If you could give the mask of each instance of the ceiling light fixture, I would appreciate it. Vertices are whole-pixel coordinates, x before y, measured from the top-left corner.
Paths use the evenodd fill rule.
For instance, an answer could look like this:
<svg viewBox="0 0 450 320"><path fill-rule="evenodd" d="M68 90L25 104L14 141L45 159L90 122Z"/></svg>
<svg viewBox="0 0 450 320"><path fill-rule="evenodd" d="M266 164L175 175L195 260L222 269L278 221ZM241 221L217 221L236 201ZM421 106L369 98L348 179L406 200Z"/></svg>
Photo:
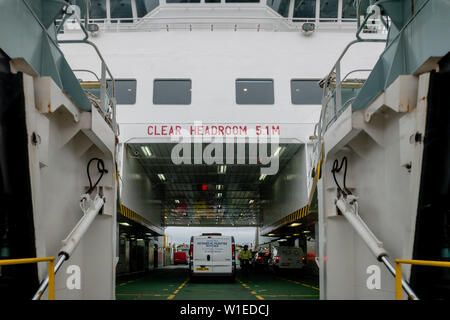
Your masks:
<svg viewBox="0 0 450 320"><path fill-rule="evenodd" d="M126 222L120 222L119 224L123 226L130 226L132 225Z"/></svg>
<svg viewBox="0 0 450 320"><path fill-rule="evenodd" d="M261 174L259 178L259 181L263 181L267 176L267 174Z"/></svg>
<svg viewBox="0 0 450 320"><path fill-rule="evenodd" d="M288 226L293 227L294 227L302 225L302 223L295 222L293 223L292 223Z"/></svg>
<svg viewBox="0 0 450 320"><path fill-rule="evenodd" d="M165 181L166 179L164 175L165 174L159 173L161 174L157 174L158 178L162 181Z"/></svg>
<svg viewBox="0 0 450 320"><path fill-rule="evenodd" d="M218 168L218 173L221 174L225 174L227 169L227 166L225 165L220 165Z"/></svg>
<svg viewBox="0 0 450 320"><path fill-rule="evenodd" d="M273 155L274 157L278 156L282 156L281 155L283 152L285 148L283 147L278 147L274 153Z"/></svg>
<svg viewBox="0 0 450 320"><path fill-rule="evenodd" d="M152 156L152 153L149 147L147 146L141 146L141 148L144 154L148 157Z"/></svg>

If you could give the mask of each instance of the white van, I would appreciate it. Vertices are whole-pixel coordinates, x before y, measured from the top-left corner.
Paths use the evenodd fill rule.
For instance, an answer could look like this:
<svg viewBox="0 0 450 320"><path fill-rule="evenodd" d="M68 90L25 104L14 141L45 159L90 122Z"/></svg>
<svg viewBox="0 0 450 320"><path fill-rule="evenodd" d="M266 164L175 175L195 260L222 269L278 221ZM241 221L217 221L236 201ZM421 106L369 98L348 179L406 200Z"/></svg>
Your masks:
<svg viewBox="0 0 450 320"><path fill-rule="evenodd" d="M219 233L204 233L200 236L192 236L190 243L190 265L190 273L191 277L204 276L227 276L234 279L236 270L235 247L234 237L230 236L223 236Z"/></svg>
<svg viewBox="0 0 450 320"><path fill-rule="evenodd" d="M301 247L285 246L280 246L276 247L273 247L271 257L269 263L269 267L275 270L284 269L299 269L303 268L305 260L305 256L303 251Z"/></svg>

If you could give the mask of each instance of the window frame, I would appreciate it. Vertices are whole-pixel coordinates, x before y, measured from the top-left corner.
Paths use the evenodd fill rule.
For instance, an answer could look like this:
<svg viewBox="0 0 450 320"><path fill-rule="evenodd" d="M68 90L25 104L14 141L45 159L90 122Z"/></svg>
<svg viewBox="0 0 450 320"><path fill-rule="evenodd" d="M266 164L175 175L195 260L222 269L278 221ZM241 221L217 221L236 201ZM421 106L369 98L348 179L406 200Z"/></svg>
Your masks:
<svg viewBox="0 0 450 320"><path fill-rule="evenodd" d="M294 78L290 79L290 90L291 104L294 106L314 105L321 105L322 103L322 101L323 93L322 93L320 101L318 104L312 103L294 103L293 99L292 90L293 90L292 85L294 81L310 81L310 82L314 81L318 83L318 82L323 79L313 78ZM320 86L317 87L320 88Z"/></svg>
<svg viewBox="0 0 450 320"><path fill-rule="evenodd" d="M192 91L193 93L192 86L193 82L191 78L154 78L153 81L153 86L152 101L153 105L158 106L188 106L192 104ZM181 104L182 103L177 104L171 103L155 103L155 85L157 81L189 81L190 83L190 90L189 103L185 103Z"/></svg>
<svg viewBox="0 0 450 320"><path fill-rule="evenodd" d="M236 105L243 106L258 106L265 105L263 106L275 105L275 82L273 78L236 78L235 81L235 101ZM238 81L271 81L272 83L272 97L273 99L271 103L239 103L238 100Z"/></svg>
<svg viewBox="0 0 450 320"><path fill-rule="evenodd" d="M136 105L137 101L137 90L138 82L136 78L116 78L114 79L115 85L116 102L116 106L117 105L129 106ZM134 81L136 85L135 88L134 103L126 103L128 104L123 103L119 103L117 100L117 83L121 81ZM113 80L110 79L107 79L107 86L109 82Z"/></svg>

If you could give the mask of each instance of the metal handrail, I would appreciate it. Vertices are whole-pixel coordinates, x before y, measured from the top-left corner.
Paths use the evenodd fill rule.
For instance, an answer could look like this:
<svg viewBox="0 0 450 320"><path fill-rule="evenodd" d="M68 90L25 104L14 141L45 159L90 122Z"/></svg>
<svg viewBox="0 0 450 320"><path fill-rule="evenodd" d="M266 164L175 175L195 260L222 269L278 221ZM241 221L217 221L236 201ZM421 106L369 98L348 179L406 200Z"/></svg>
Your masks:
<svg viewBox="0 0 450 320"><path fill-rule="evenodd" d="M84 72L89 73L94 75L99 82L101 81L97 74L94 72L90 70L86 69L72 69L73 72Z"/></svg>
<svg viewBox="0 0 450 320"><path fill-rule="evenodd" d="M367 23L368 19L375 14L375 10L367 14L363 22L359 27L356 33L356 39L352 41L346 46L334 65L328 74L320 83L323 83L322 108L320 117L319 122L315 130L315 135L318 135L320 139L323 134L323 127L326 113L328 109L328 104L331 99L335 97L334 110L334 114L333 119L335 118L339 110L341 110L343 106L342 107L341 85L343 80L341 78L341 62L350 47L357 43L366 42L386 42L386 39L381 39L377 38L373 39L367 38L361 38L360 34L364 28ZM334 75L336 84L335 89L330 92L330 88L331 80ZM344 79L349 75L347 74ZM327 126L330 124L328 122Z"/></svg>
<svg viewBox="0 0 450 320"><path fill-rule="evenodd" d="M418 265L425 266L443 267L450 268L450 262L440 261L418 260L396 259L394 260L395 264L395 292L396 300L402 300L402 264Z"/></svg>
<svg viewBox="0 0 450 320"><path fill-rule="evenodd" d="M82 22L79 18L75 16L75 18L79 24L85 36L83 39L67 40L57 40L58 44L87 44L93 47L101 61L101 76L100 81L101 85L100 94L101 107L105 108L104 112L108 113L108 110L106 110L106 95L109 99L108 103L112 110L112 115L111 120L114 133L118 136L119 134L119 128L116 121L116 112L115 89L115 79L106 62L98 48L94 43L88 40L88 33L85 27ZM112 82L112 91L110 95L106 89L106 74L107 72ZM87 19L85 19L85 25L87 25Z"/></svg>
<svg viewBox="0 0 450 320"><path fill-rule="evenodd" d="M55 257L42 257L40 258L32 258L16 259L0 260L0 266L5 265L10 265L25 264L43 262L48 262L48 277L47 275L48 283L48 300L55 300Z"/></svg>

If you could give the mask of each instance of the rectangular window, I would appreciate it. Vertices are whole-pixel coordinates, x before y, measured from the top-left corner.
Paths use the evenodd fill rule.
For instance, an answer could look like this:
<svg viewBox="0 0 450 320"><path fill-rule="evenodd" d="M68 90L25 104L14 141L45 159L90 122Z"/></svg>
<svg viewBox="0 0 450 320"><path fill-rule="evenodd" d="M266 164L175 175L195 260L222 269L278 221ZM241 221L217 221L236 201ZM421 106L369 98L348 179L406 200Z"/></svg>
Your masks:
<svg viewBox="0 0 450 320"><path fill-rule="evenodd" d="M159 0L136 0L136 7L137 15L139 18L144 16L151 11L156 8L159 4Z"/></svg>
<svg viewBox="0 0 450 320"><path fill-rule="evenodd" d="M320 80L291 80L291 98L292 104L297 104L302 105L309 104L307 105L314 104L321 104L322 94L322 88L319 87L318 82Z"/></svg>
<svg viewBox="0 0 450 320"><path fill-rule="evenodd" d="M342 9L342 18L347 19L356 19L357 11L357 1L351 0L343 0ZM360 15L364 16L366 13L367 8L370 4L369 0L362 0L360 4Z"/></svg>
<svg viewBox="0 0 450 320"><path fill-rule="evenodd" d="M111 19L133 18L132 10L131 5L131 0L110 0ZM121 20L120 23L130 23L134 20Z"/></svg>
<svg viewBox="0 0 450 320"><path fill-rule="evenodd" d="M227 0L224 2L229 3L258 3L261 1L259 0Z"/></svg>
<svg viewBox="0 0 450 320"><path fill-rule="evenodd" d="M200 3L200 0L166 0L166 3Z"/></svg>
<svg viewBox="0 0 450 320"><path fill-rule="evenodd" d="M316 0L295 0L293 13L293 17L296 18L315 18L316 6Z"/></svg>
<svg viewBox="0 0 450 320"><path fill-rule="evenodd" d="M290 0L267 0L267 5L282 16L284 17L288 17L289 7Z"/></svg>
<svg viewBox="0 0 450 320"><path fill-rule="evenodd" d="M116 102L119 106L121 104L131 105L136 103L136 87L137 81L134 79L115 79L115 90ZM112 95L112 81L108 79L107 83L108 93Z"/></svg>
<svg viewBox="0 0 450 320"><path fill-rule="evenodd" d="M338 12L338 0L321 0L320 3L320 18L330 19L333 18L337 18Z"/></svg>
<svg viewBox="0 0 450 320"><path fill-rule="evenodd" d="M89 18L92 19L106 19L106 0L91 0L91 3L89 13Z"/></svg>
<svg viewBox="0 0 450 320"><path fill-rule="evenodd" d="M236 79L236 104L274 104L274 87L273 80L269 79Z"/></svg>
<svg viewBox="0 0 450 320"><path fill-rule="evenodd" d="M191 104L192 83L190 79L155 79L153 89L153 104L176 105L187 105Z"/></svg>

